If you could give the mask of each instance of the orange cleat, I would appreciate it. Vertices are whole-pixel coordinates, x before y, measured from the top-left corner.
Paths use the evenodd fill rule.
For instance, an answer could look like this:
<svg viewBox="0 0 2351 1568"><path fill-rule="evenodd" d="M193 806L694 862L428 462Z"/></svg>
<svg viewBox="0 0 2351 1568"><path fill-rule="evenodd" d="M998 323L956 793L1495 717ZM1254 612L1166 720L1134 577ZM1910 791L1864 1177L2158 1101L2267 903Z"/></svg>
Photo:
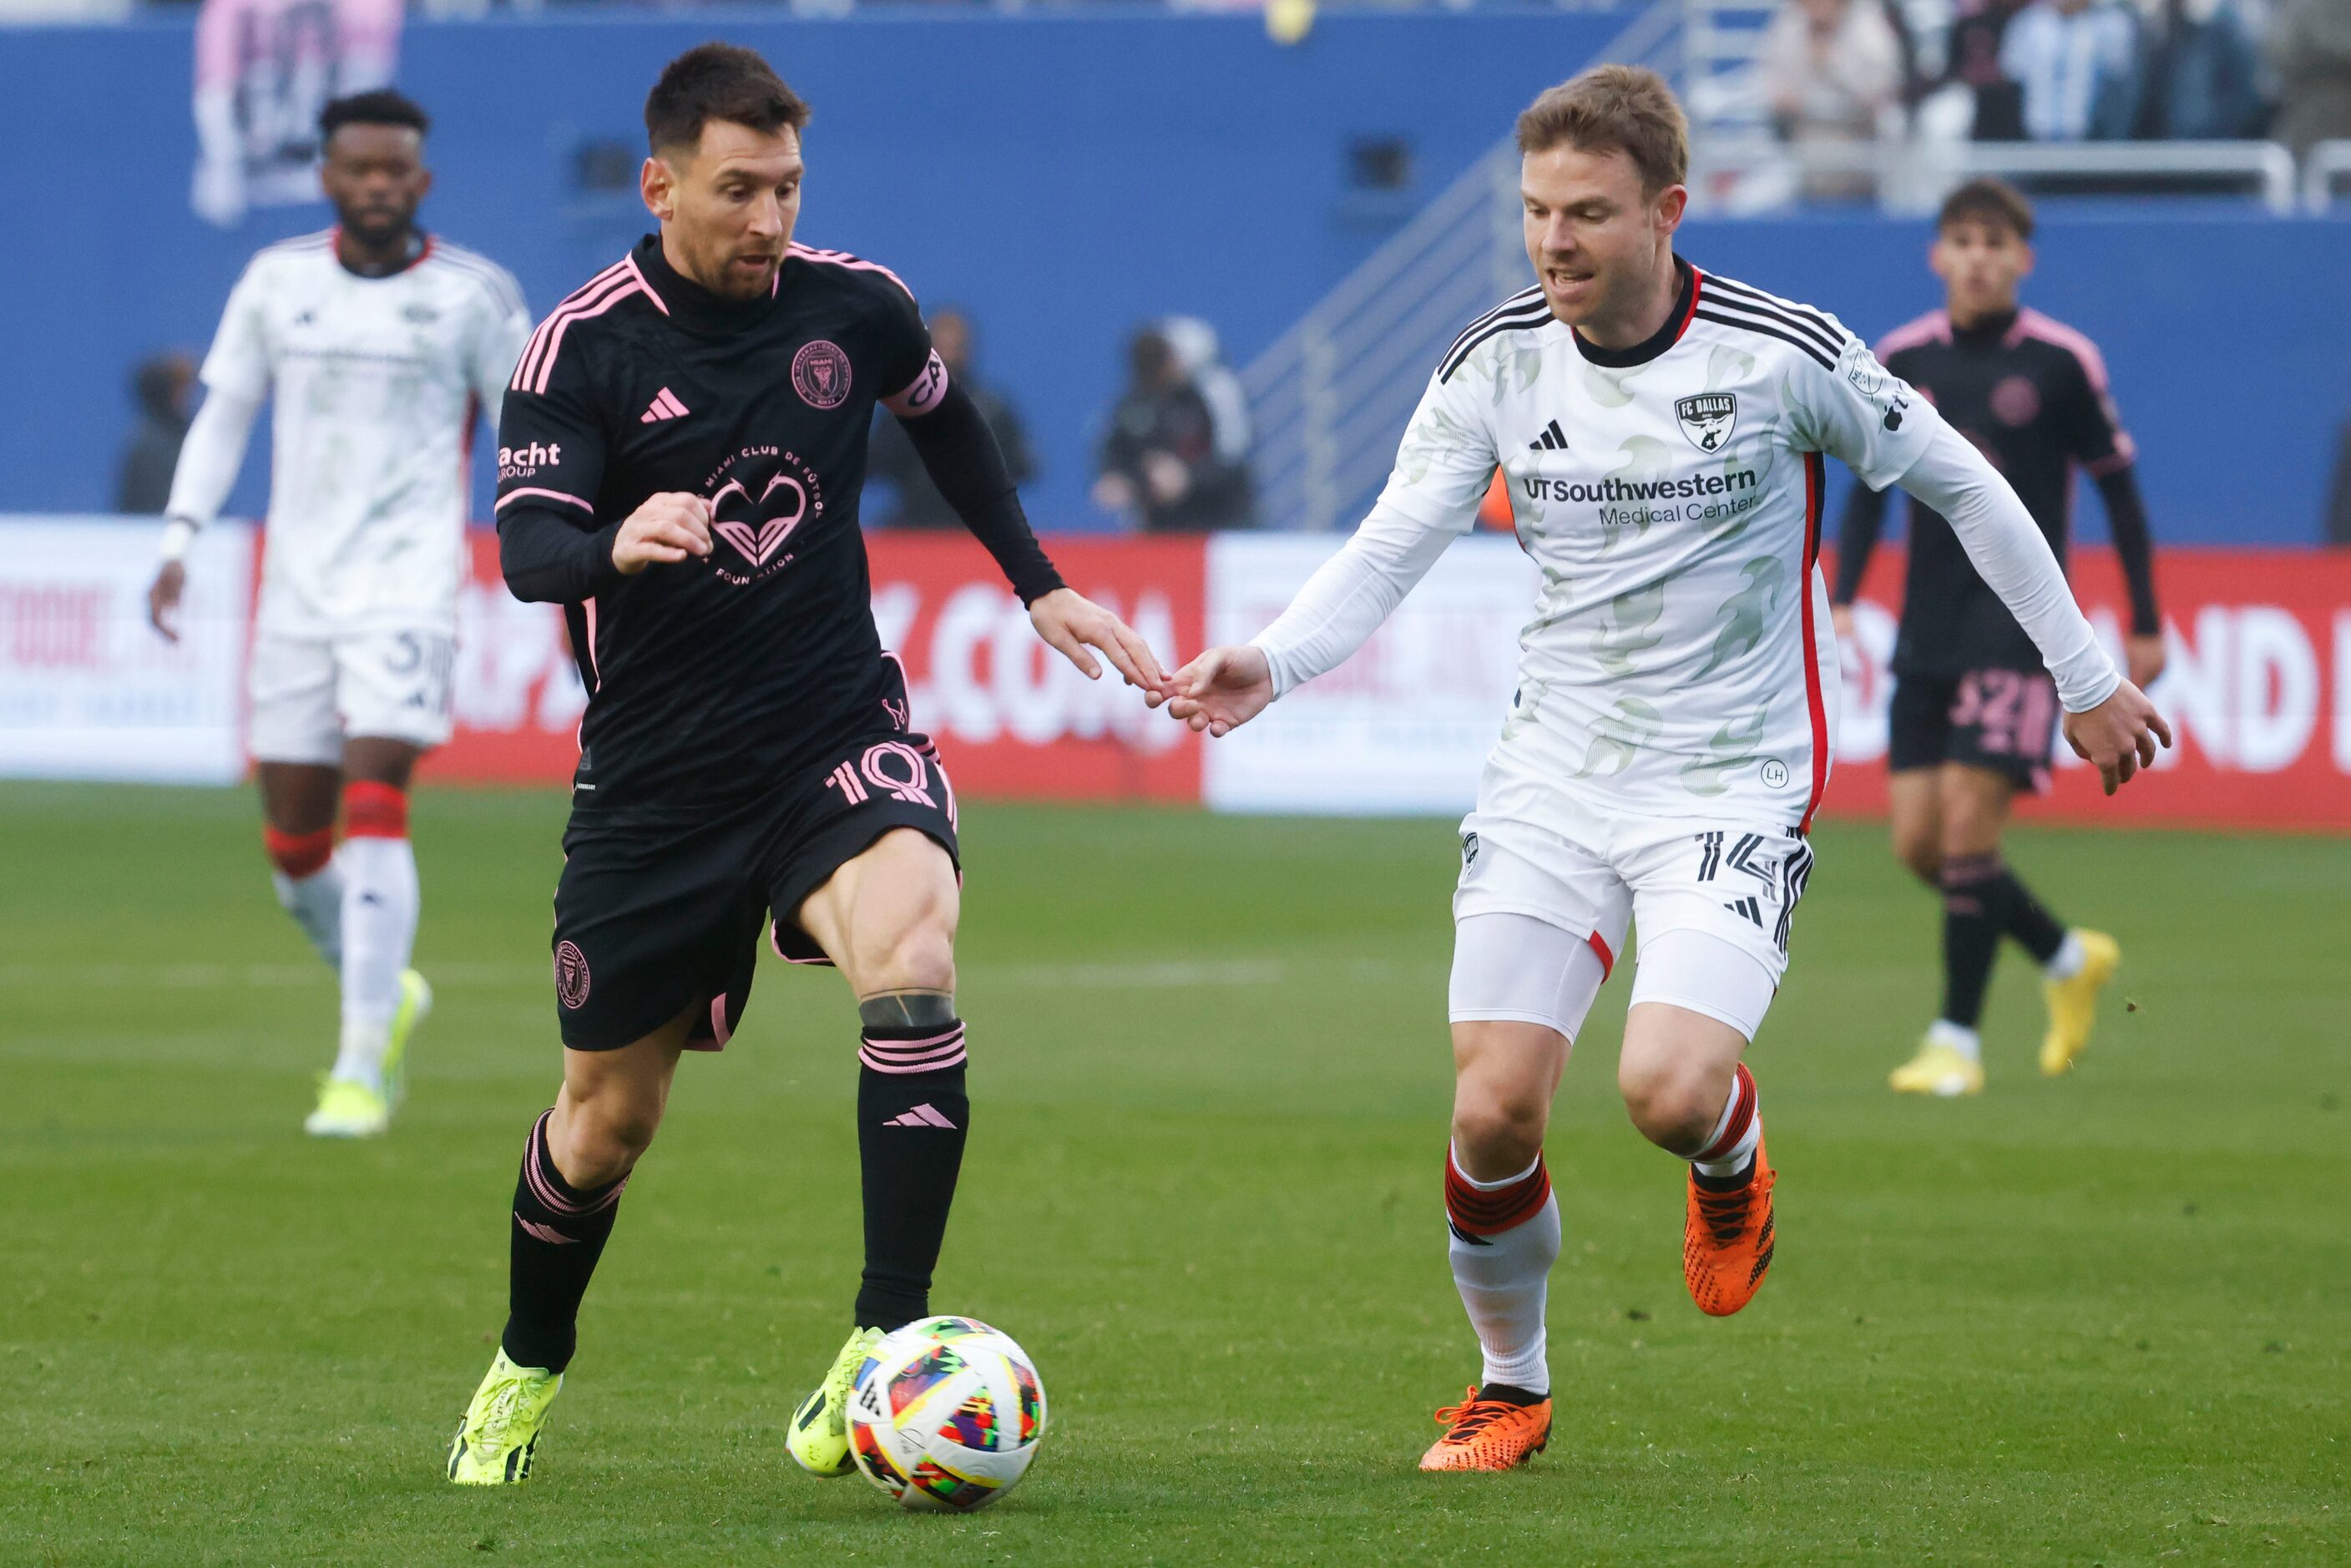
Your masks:
<svg viewBox="0 0 2351 1568"><path fill-rule="evenodd" d="M1712 1190L1701 1185L1694 1169L1690 1174L1685 1228L1685 1277L1693 1301L1708 1315L1727 1316L1742 1310L1755 1295L1771 1265L1775 1245L1773 1190L1775 1173L1759 1139L1751 1180L1735 1190Z"/></svg>
<svg viewBox="0 0 2351 1568"><path fill-rule="evenodd" d="M1464 1470L1505 1470L1522 1464L1547 1446L1551 1427L1552 1402L1547 1398L1533 1406L1519 1406L1499 1400L1480 1400L1475 1387L1467 1389L1463 1404L1437 1410L1435 1419L1448 1429L1418 1462L1423 1471Z"/></svg>

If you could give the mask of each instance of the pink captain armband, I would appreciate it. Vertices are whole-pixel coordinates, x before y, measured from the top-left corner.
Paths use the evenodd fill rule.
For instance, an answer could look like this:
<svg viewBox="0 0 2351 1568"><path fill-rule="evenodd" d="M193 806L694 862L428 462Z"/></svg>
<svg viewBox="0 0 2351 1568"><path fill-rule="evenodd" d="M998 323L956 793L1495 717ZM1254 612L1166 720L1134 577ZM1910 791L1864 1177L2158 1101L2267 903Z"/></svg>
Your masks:
<svg viewBox="0 0 2351 1568"><path fill-rule="evenodd" d="M908 386L897 393L882 399L884 405L901 420L929 413L943 400L948 386L948 372L937 352L933 349L924 368Z"/></svg>

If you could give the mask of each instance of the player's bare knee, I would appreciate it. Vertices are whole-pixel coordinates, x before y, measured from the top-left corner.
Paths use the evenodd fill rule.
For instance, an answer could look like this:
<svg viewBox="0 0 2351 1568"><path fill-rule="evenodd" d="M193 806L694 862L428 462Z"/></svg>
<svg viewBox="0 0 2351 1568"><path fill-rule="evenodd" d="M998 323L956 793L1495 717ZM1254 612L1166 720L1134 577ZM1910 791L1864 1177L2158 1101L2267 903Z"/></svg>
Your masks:
<svg viewBox="0 0 2351 1568"><path fill-rule="evenodd" d="M1677 1154L1699 1147L1722 1109L1726 1085L1716 1081L1719 1076L1705 1063L1669 1057L1637 1058L1628 1053L1620 1062L1619 1086L1629 1115L1637 1129L1653 1143Z"/></svg>
<svg viewBox="0 0 2351 1568"><path fill-rule="evenodd" d="M1896 858L1918 878L1931 886L1938 883L1943 859L1941 844L1936 831L1897 826L1893 833L1893 846Z"/></svg>
<svg viewBox="0 0 2351 1568"><path fill-rule="evenodd" d="M1548 1082L1539 1075L1507 1070L1504 1063L1489 1059L1464 1071L1458 1081L1452 1130L1458 1156L1469 1175L1479 1180L1498 1179L1523 1169L1541 1150L1547 1128L1551 1095Z"/></svg>
<svg viewBox="0 0 2351 1568"><path fill-rule="evenodd" d="M549 1148L560 1174L574 1187L590 1188L605 1186L629 1174L653 1141L661 1118L660 1107L617 1094L603 1094L570 1104L570 1115L549 1125Z"/></svg>
<svg viewBox="0 0 2351 1568"><path fill-rule="evenodd" d="M861 953L856 973L852 977L862 997L883 993L954 993L956 979L952 933L943 921L925 920L876 942Z"/></svg>

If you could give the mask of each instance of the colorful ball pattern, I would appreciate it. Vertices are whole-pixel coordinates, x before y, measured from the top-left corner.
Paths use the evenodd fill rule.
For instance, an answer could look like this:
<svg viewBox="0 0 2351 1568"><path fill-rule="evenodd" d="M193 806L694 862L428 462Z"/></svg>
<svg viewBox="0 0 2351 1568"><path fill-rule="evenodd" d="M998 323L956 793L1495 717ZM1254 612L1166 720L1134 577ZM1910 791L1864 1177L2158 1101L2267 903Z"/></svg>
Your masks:
<svg viewBox="0 0 2351 1568"><path fill-rule="evenodd" d="M860 1472L908 1510L970 1511L986 1506L1008 1492L1028 1469L1046 1425L1047 1408L1041 1384L1029 1355L1008 1335L968 1317L937 1316L913 1322L883 1338L856 1374L846 1415L852 1451Z"/></svg>

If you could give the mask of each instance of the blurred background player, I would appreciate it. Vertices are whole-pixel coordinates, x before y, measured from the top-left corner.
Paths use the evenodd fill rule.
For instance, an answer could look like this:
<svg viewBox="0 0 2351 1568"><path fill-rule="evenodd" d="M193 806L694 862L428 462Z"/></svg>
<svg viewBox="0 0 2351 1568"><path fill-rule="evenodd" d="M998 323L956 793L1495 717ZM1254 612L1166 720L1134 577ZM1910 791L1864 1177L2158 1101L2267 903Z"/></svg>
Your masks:
<svg viewBox="0 0 2351 1568"><path fill-rule="evenodd" d="M382 1133L396 1102L408 1038L431 1006L431 989L409 966L421 895L407 826L409 779L418 756L448 737L457 591L465 554L467 459L479 413L494 416L531 324L515 281L494 263L422 231L415 216L433 178L423 159L427 115L399 93L380 89L330 102L321 115L322 182L338 225L260 250L233 290L201 374L207 396L185 435L171 489L162 563L150 593L151 620L174 640L188 545L226 502L263 401L275 404L267 539L249 674L250 733L277 898L341 979L340 1046L305 1129L315 1135L353 1137ZM333 845L339 792L347 841Z"/></svg>
<svg viewBox="0 0 2351 1568"><path fill-rule="evenodd" d="M1023 419L1008 394L976 373L976 329L966 311L945 306L927 314L926 322L934 347L951 381L967 392L998 444L1009 480L1016 486L1028 484L1038 473ZM963 521L930 478L921 456L898 420L877 409L870 436L869 474L894 490L894 507L883 522L887 527L932 530L962 529Z"/></svg>
<svg viewBox="0 0 2351 1568"><path fill-rule="evenodd" d="M1830 317L1688 265L1673 249L1687 202L1687 124L1669 88L1653 71L1607 65L1543 93L1518 120L1525 247L1539 282L1469 325L1441 361L1404 436L1389 483L1360 528L1250 644L1210 649L1175 675L1173 715L1219 737L1354 653L1474 519L1497 468L1510 476L1520 543L1541 568L1543 586L1522 636L1518 687L1463 829L1449 1004L1458 1082L1444 1186L1453 1275L1484 1353L1480 1383L1437 1417L1447 1429L1420 1462L1428 1470L1508 1469L1542 1449L1552 1425L1543 1306L1562 1227L1541 1145L1572 1043L1635 923L1641 941L1617 1075L1627 1113L1645 1137L1686 1162L1684 1279L1700 1311L1728 1316L1750 1302L1773 1260L1778 1233L1756 1082L1743 1060L1785 973L1793 912L1813 868L1809 832L1830 772L1838 677L1816 558L1823 452L1840 456L1873 486L1900 485L1949 514L2057 676L2070 738L2116 788L2170 737L2148 700L2113 669L2031 517L1982 454Z"/></svg>
<svg viewBox="0 0 2351 1568"><path fill-rule="evenodd" d="M1915 497L1889 721L1890 826L1896 856L1943 897L1943 1005L1917 1055L1890 1076L1896 1091L1939 1095L1977 1093L1984 1083L1978 1024L2001 938L2011 936L2042 965L2049 1020L2039 1057L2044 1074L2064 1073L2089 1041L2098 995L2119 964L2119 947L2108 935L2063 926L2006 864L2001 842L2015 795L2045 788L2058 695L2027 633L1979 572L1945 517ZM1944 204L1929 263L1947 286L1947 305L1888 334L1876 349L1887 370L1930 398L1943 417L1983 452L2017 492L2061 564L2066 557L2075 465L2095 477L2128 587L2132 621L2126 644L2129 679L2144 687L2162 673L2165 658L2146 514L2132 466L2136 449L2118 419L2102 356L2086 336L2018 303L2018 286L2032 267L2032 212L2022 194L1998 181L1981 178L1957 188ZM1851 638L1853 603L1881 528L1886 496L1856 485L1843 517L1834 615L1840 638Z"/></svg>
<svg viewBox="0 0 2351 1568"><path fill-rule="evenodd" d="M883 266L795 243L809 108L753 50L710 43L670 61L647 98L641 195L660 228L557 308L529 341L505 402L498 510L502 572L519 599L564 604L588 696L551 936L562 1059L561 1092L529 1131L510 1214L508 1322L447 1456L453 1482L499 1486L527 1479L542 1423L577 1347L577 1315L632 1170L657 1132L682 1050L723 1048L744 1014L764 922L779 956L837 967L856 995L862 1027L856 1104L865 1260L848 1340L791 1420L786 1448L803 1469L830 1478L852 1471L845 1407L852 1377L884 1333L925 1316L971 1120L953 948L961 904L955 798L930 740L912 728L903 665L880 646L859 511L874 409L902 420L932 482L999 565L1041 638L1096 679L1095 648L1133 684L1155 693L1165 679L1145 646L1114 616L1068 589L1037 542L982 412L947 371L904 285Z"/></svg>

